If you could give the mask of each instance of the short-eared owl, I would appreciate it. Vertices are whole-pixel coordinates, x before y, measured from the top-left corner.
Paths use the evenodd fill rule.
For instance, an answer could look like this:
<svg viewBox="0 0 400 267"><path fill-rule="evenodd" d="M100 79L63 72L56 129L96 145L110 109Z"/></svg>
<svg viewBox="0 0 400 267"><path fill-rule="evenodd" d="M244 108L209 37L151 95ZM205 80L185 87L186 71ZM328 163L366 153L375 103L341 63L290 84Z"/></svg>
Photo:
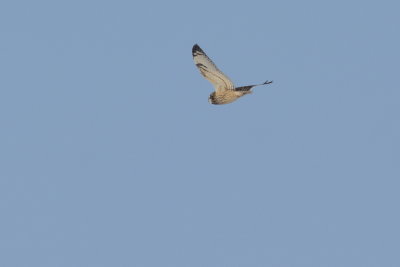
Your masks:
<svg viewBox="0 0 400 267"><path fill-rule="evenodd" d="M212 92L209 97L209 102L212 104L226 104L230 103L247 94L252 93L251 88L256 86L269 84L273 81L267 81L261 84L251 85L239 87L235 87L232 81L223 73L222 73L212 61L200 47L196 43L192 49L192 53L194 61L197 67L200 71L203 76L213 84L215 88L215 92Z"/></svg>

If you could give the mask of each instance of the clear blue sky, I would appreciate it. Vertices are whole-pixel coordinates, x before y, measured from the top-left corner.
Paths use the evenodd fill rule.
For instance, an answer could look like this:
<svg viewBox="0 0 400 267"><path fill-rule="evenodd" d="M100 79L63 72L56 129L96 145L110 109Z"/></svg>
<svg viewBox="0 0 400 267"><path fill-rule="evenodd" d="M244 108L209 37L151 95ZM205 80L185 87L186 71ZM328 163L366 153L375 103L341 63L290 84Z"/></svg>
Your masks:
<svg viewBox="0 0 400 267"><path fill-rule="evenodd" d="M400 267L400 104L399 1L210 1L173 1L2 1L0 5L0 165L0 266L10 267L131 266L191 266L368 267ZM237 86L273 80L273 85L255 88L254 93L226 106L212 106L207 100L213 86L201 76L192 61L191 48L197 42Z"/></svg>

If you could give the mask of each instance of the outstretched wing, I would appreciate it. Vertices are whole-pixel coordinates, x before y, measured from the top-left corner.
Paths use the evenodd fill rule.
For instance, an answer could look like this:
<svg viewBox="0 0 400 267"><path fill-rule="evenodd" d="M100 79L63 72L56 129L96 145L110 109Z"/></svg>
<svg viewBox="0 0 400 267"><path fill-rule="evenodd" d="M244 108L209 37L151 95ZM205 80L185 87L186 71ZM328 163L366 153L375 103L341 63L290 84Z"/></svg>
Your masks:
<svg viewBox="0 0 400 267"><path fill-rule="evenodd" d="M235 87L233 83L225 74L220 71L212 61L200 47L196 43L192 49L192 53L194 61L197 67L200 71L202 75L214 85L216 91L218 92L226 90L233 90Z"/></svg>
<svg viewBox="0 0 400 267"><path fill-rule="evenodd" d="M237 91L248 91L252 88L258 86L270 84L272 83L272 81L268 81L267 79L267 81L261 84L250 85L246 86L238 87L233 90Z"/></svg>

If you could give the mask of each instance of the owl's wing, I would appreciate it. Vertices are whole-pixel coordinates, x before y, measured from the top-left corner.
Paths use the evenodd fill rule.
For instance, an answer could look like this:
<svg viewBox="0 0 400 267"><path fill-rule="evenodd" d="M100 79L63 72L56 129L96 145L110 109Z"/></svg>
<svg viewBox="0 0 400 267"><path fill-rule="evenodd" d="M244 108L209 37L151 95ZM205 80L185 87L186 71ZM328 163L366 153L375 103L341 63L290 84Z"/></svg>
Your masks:
<svg viewBox="0 0 400 267"><path fill-rule="evenodd" d="M219 92L226 90L233 90L235 87L232 81L223 73L222 73L212 61L200 47L196 43L192 49L192 53L194 61L197 67L200 71L202 75L214 85L216 91Z"/></svg>

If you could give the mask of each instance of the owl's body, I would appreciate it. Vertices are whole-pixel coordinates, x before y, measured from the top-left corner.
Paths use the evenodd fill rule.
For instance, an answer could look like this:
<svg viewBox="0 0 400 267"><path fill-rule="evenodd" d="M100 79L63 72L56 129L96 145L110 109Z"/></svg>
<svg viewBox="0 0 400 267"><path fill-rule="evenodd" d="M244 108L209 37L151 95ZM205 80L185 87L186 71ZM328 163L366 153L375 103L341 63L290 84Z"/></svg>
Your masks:
<svg viewBox="0 0 400 267"><path fill-rule="evenodd" d="M272 83L272 81L267 81L262 84L252 85L240 87L235 87L233 83L225 74L220 71L212 61L199 46L195 44L192 49L193 58L197 67L200 71L203 76L213 84L215 88L215 92L211 93L209 97L209 103L218 105L223 104L227 104L233 102L244 95L252 93L251 88L256 86L268 84Z"/></svg>
<svg viewBox="0 0 400 267"><path fill-rule="evenodd" d="M216 92L211 93L209 97L209 102L212 104L228 104L233 102L244 95L252 93L253 92L249 90L247 91L240 91L230 90L226 90L218 93Z"/></svg>

